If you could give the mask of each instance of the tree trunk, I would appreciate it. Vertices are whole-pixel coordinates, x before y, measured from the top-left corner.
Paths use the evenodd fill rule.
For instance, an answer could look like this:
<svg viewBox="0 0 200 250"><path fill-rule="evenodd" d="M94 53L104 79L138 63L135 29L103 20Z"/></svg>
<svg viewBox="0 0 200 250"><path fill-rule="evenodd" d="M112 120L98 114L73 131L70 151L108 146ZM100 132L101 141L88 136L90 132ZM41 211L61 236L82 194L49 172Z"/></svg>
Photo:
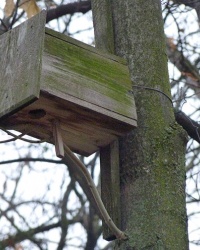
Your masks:
<svg viewBox="0 0 200 250"><path fill-rule="evenodd" d="M172 104L170 100L170 88L168 76L166 51L160 2L159 0L101 0L103 1L93 0L92 3L95 31L96 46L104 51L114 53L127 59L133 84L133 91L136 103L138 118L138 128L120 140L120 176L122 229L126 231L129 240L124 242L120 241L116 242L115 249L182 249L180 250L188 249L187 226L187 221L185 203L185 178L184 159L186 140L186 135L175 121L173 111Z"/></svg>

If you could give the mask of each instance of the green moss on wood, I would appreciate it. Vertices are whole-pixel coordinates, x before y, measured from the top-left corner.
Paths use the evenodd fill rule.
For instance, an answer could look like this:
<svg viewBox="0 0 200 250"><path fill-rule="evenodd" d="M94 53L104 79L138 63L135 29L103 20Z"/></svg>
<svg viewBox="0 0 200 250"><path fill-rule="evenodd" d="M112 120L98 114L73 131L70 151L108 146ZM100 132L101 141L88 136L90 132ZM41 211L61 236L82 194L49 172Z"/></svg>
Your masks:
<svg viewBox="0 0 200 250"><path fill-rule="evenodd" d="M116 56L113 60L101 53L86 46L83 48L81 43L72 44L72 41L68 42L50 35L46 35L45 40L45 56L49 61L52 71L50 70L49 74L45 76L49 80L45 82L48 88L56 89L62 91L67 91L67 93L83 100L99 105L98 102L101 98L107 98L108 107L106 108L129 117L136 117L134 109L134 101L133 96L129 93L131 89L131 84L129 72L127 66L121 63L121 58L118 62ZM48 67L48 62L43 61L44 67Z"/></svg>
<svg viewBox="0 0 200 250"><path fill-rule="evenodd" d="M165 51L165 41L162 22L160 1L156 0L147 1L143 0L117 0L113 1L107 1L111 4L115 41L115 53L127 59L133 83L134 95L136 103L138 118L138 128L129 134L120 141L121 181L121 196L122 222L123 228L129 236L128 242L119 242L114 249L184 249L188 249L187 240L187 224L185 206L185 194L184 190L185 180L184 160L185 146L185 141L181 128L175 124L172 105L165 95L156 91L140 88L143 86L158 89L170 97L170 89L167 68L167 57ZM102 39L99 35L98 39Z"/></svg>

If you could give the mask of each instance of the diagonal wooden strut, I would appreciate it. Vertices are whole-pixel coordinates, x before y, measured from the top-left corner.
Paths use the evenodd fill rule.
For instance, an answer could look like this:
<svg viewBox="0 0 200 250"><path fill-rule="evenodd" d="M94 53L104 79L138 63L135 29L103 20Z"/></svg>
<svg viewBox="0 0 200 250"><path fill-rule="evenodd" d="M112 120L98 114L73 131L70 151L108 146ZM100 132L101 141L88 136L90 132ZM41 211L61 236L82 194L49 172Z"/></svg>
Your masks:
<svg viewBox="0 0 200 250"><path fill-rule="evenodd" d="M91 176L84 164L78 159L65 143L64 144L65 156L63 159L64 163L66 158L69 158L72 163L73 163L73 167L75 167L75 171L76 171L78 167L79 171L79 173L81 177L85 182L85 184L89 187L91 194L91 196L87 198L89 199L93 199L93 200L96 204L96 206L100 215L103 220L107 225L116 237L118 239L124 240L127 239L127 236L115 225L113 221L110 217L103 203L95 185Z"/></svg>
<svg viewBox="0 0 200 250"><path fill-rule="evenodd" d="M118 228L110 217L102 201L97 189L89 172L83 163L79 160L65 143L63 143L61 132L61 129L58 121L54 121L53 124L53 135L55 144L56 154L58 157L62 158L63 162L67 165L74 174L76 179L79 183L86 195L89 200L95 207L98 211L97 211L101 218L107 225L116 237L117 239L126 240L127 236Z"/></svg>
<svg viewBox="0 0 200 250"><path fill-rule="evenodd" d="M64 156L64 148L63 141L62 137L60 124L58 120L54 120L53 123L53 134L55 145L56 156L62 159Z"/></svg>

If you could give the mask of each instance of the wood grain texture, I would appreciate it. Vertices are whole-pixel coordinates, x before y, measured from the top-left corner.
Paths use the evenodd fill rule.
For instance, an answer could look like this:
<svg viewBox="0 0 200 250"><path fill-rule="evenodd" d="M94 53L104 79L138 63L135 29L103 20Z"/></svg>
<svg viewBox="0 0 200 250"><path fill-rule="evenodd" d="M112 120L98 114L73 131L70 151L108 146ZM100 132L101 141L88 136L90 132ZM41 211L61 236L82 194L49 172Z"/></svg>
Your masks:
<svg viewBox="0 0 200 250"><path fill-rule="evenodd" d="M1 53L0 62L1 65L0 70L0 117L7 115L14 112L22 107L27 105L39 97L40 86L41 64L43 44L44 34L44 28L46 16L46 12L42 11L41 13L37 15L37 18L31 18L30 20L0 36L0 55Z"/></svg>
<svg viewBox="0 0 200 250"><path fill-rule="evenodd" d="M120 191L119 168L119 157L118 138L116 141L108 145L100 150L101 174L101 193L102 199L107 210L111 217L115 223L120 229L121 225L120 200ZM95 42L96 48L100 49L106 53L115 53L114 42L114 25L111 6L111 1L107 0L97 1L99 0L92 0L93 20L94 24ZM110 241L116 238L112 231L109 229L105 223L103 223L103 235L104 239ZM134 115L136 118L136 113ZM121 103L118 104L121 105Z"/></svg>
<svg viewBox="0 0 200 250"><path fill-rule="evenodd" d="M45 38L45 49L43 57L42 85L41 88L47 92L78 104L85 108L89 108L93 110L135 126L136 124L136 116L135 105L133 97L129 92L131 88L131 84L128 69L126 62L122 59L113 55L106 55L92 47L71 38L66 37L59 33L47 30Z"/></svg>
<svg viewBox="0 0 200 250"><path fill-rule="evenodd" d="M97 0L93 0L91 1L92 5L92 10L94 10L93 19L95 38L95 44L96 48L100 49L106 53L112 53L114 56L114 33L113 22L111 6L110 2L107 0L103 0L99 1Z"/></svg>
<svg viewBox="0 0 200 250"><path fill-rule="evenodd" d="M1 46L2 56L2 62L0 91L1 117L8 116L6 120L1 119L0 124L5 127L27 132L31 136L53 143L53 130L52 125L54 120L59 120L64 142L75 152L85 155L89 155L97 151L99 148L107 145L119 136L123 135L136 126L136 115L134 99L131 93L130 95L131 86L128 69L125 60L112 54L102 52L93 47L54 31L44 28L45 24L45 13L42 12L22 24L17 28L2 36L2 41L6 43Z"/></svg>
<svg viewBox="0 0 200 250"><path fill-rule="evenodd" d="M120 187L119 172L119 147L118 138L107 146L101 148L100 151L100 155L101 177L101 194L102 200L108 212L115 223L120 229L121 220L119 202ZM105 223L104 221L103 223L103 238L109 241L116 239L116 236L111 231Z"/></svg>
<svg viewBox="0 0 200 250"><path fill-rule="evenodd" d="M95 112L89 109L84 109L77 105L49 94L41 92L40 98L35 102L9 117L6 120L1 122L1 125L5 126L9 129L15 129L22 132L27 131L28 134L36 138L43 139L51 143L54 143L53 136L53 123L55 119L59 120L63 139L72 150L77 153L87 156L97 151L100 147L108 145L111 141L115 140L119 136L127 132L128 127L118 121ZM40 117L36 114L44 110L45 115ZM129 131L132 126L129 125Z"/></svg>

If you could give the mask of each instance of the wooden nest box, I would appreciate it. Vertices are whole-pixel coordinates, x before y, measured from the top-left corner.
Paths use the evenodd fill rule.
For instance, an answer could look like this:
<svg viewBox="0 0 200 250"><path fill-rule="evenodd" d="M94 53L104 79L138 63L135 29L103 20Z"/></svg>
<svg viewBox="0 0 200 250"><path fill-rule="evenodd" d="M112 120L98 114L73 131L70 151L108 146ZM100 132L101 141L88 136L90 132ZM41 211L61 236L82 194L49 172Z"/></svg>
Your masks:
<svg viewBox="0 0 200 250"><path fill-rule="evenodd" d="M136 113L134 99L132 94L130 94L131 84L128 68L123 59L113 55L103 53L92 47L57 32L45 28L46 13L43 10L41 13L32 18L15 28L0 36L0 51L1 55L0 80L0 126L9 129L13 129L27 134L34 137L53 143L52 132L52 124L55 120L59 120L63 139L70 148L73 151L86 156L91 154L112 142L117 137L123 135L136 126Z"/></svg>

